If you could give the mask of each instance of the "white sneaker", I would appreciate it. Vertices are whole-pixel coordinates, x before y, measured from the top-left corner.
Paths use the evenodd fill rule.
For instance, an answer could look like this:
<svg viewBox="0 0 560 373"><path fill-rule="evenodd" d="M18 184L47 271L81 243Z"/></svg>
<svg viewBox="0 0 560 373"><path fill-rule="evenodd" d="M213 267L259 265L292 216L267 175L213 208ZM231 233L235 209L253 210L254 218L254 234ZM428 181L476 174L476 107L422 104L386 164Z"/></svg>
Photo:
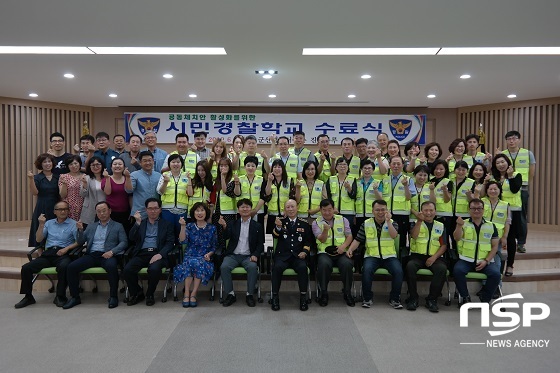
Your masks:
<svg viewBox="0 0 560 373"><path fill-rule="evenodd" d="M371 307L373 303L372 300L366 301L364 300L362 303L362 307L365 308L369 308Z"/></svg>
<svg viewBox="0 0 560 373"><path fill-rule="evenodd" d="M403 307L401 303L399 302L401 301L392 300L388 303L395 309L402 309Z"/></svg>

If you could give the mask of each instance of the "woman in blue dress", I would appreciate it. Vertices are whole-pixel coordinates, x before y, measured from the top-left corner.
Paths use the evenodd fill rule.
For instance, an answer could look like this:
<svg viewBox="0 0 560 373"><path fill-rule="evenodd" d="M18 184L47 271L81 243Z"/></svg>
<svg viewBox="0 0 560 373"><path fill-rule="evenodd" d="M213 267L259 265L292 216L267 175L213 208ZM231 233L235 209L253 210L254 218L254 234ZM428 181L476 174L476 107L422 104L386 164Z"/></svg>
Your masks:
<svg viewBox="0 0 560 373"><path fill-rule="evenodd" d="M51 154L45 153L38 156L34 164L40 172L35 175L30 171L28 171L29 188L32 194L37 197L37 200L31 221L28 246L33 248L39 244L35 238L38 227L38 219L41 214L44 214L47 220L55 218L54 211L54 206L60 199L58 184L59 176L52 172L54 165L54 158Z"/></svg>
<svg viewBox="0 0 560 373"><path fill-rule="evenodd" d="M195 222L187 224L183 217L178 221L181 227L179 237L179 242L186 245L183 262L175 267L174 272L174 279L175 283L184 282L185 286L184 298L182 302L183 307L197 307L197 292L201 283L206 285L212 276L214 268L211 258L214 253L217 243L217 232L215 226L206 222L210 217L210 211L207 205L202 202L197 202L192 207L189 213L191 218Z"/></svg>

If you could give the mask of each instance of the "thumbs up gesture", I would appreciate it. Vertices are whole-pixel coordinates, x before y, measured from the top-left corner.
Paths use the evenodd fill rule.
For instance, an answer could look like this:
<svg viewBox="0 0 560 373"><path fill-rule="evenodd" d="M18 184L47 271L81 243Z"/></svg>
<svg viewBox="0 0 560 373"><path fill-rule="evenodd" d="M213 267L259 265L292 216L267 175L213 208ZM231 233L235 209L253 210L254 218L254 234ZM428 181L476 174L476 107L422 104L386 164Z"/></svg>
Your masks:
<svg viewBox="0 0 560 373"><path fill-rule="evenodd" d="M220 215L220 217L218 221L219 224L225 229L227 225L227 224L222 215Z"/></svg>
<svg viewBox="0 0 560 373"><path fill-rule="evenodd" d="M402 178L401 182L405 187L408 186L409 182L407 177L403 177L403 180Z"/></svg>
<svg viewBox="0 0 560 373"><path fill-rule="evenodd" d="M465 222L462 217L458 217L456 221L456 224L459 226L463 226Z"/></svg>

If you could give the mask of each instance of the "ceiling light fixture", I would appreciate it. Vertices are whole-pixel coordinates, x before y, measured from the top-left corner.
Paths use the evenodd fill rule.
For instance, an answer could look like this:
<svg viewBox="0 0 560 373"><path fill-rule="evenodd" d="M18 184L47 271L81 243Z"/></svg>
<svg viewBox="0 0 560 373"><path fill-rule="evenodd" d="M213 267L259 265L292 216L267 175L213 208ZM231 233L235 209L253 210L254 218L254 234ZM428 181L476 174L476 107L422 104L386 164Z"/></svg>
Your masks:
<svg viewBox="0 0 560 373"><path fill-rule="evenodd" d="M35 98L38 97L38 94L36 93L31 93L30 92L29 97Z"/></svg>
<svg viewBox="0 0 560 373"><path fill-rule="evenodd" d="M303 48L302 55L378 55L436 55L440 48Z"/></svg>
<svg viewBox="0 0 560 373"><path fill-rule="evenodd" d="M434 94L431 94L427 95L427 98L436 98L436 95Z"/></svg>
<svg viewBox="0 0 560 373"><path fill-rule="evenodd" d="M175 48L163 47L87 47L96 54L121 55L225 55L227 54L224 48L196 47Z"/></svg>
<svg viewBox="0 0 560 373"><path fill-rule="evenodd" d="M70 73L67 73L63 75L65 78L72 79L75 77L74 75Z"/></svg>
<svg viewBox="0 0 560 373"><path fill-rule="evenodd" d="M368 74L365 74L360 77L363 79L370 79L372 76Z"/></svg>
<svg viewBox="0 0 560 373"><path fill-rule="evenodd" d="M354 94L349 94L347 97L352 99L357 97L356 96L355 94Z"/></svg>
<svg viewBox="0 0 560 373"><path fill-rule="evenodd" d="M274 76L273 75L279 74L277 70L267 69L269 70L257 70L256 69L255 74L262 76L263 79L270 79Z"/></svg>
<svg viewBox="0 0 560 373"><path fill-rule="evenodd" d="M174 78L173 77L173 75L168 73L164 74L163 73L163 78L168 79Z"/></svg>
<svg viewBox="0 0 560 373"><path fill-rule="evenodd" d="M515 94L510 94L506 97L508 98L512 99L510 98L515 98L518 96Z"/></svg>
<svg viewBox="0 0 560 373"><path fill-rule="evenodd" d="M472 76L468 74L464 74L460 76L460 79L470 79L471 77Z"/></svg>
<svg viewBox="0 0 560 373"><path fill-rule="evenodd" d="M197 94L189 94L189 97L192 98L197 98Z"/></svg>
<svg viewBox="0 0 560 373"><path fill-rule="evenodd" d="M113 98L117 98L118 96L118 95L114 93L110 93L109 96L109 97Z"/></svg>
<svg viewBox="0 0 560 373"><path fill-rule="evenodd" d="M55 46L0 46L0 54L95 54L86 47Z"/></svg>
<svg viewBox="0 0 560 373"><path fill-rule="evenodd" d="M453 47L449 48L445 47L438 52L438 55L556 55L560 54L560 47L471 47L464 47L466 48Z"/></svg>
<svg viewBox="0 0 560 373"><path fill-rule="evenodd" d="M278 97L274 94L269 94L268 97L271 98L275 98Z"/></svg>

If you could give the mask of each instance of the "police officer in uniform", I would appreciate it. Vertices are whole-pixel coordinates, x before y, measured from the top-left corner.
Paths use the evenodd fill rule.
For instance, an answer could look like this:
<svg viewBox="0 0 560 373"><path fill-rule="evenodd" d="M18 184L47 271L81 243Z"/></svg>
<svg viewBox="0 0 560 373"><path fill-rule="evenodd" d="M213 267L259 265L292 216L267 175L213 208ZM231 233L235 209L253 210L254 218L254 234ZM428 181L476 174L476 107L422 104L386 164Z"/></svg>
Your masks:
<svg viewBox="0 0 560 373"><path fill-rule="evenodd" d="M290 199L285 202L285 212L287 216L283 218L277 217L275 220L275 227L272 233L276 243L276 247L273 256L273 264L271 277L272 289L271 309L277 312L280 308L278 295L280 287L282 276L285 269L290 268L294 270L297 274L298 282L300 293L300 310L305 312L308 308L306 292L308 287L308 271L306 263L306 259L309 254L310 249L313 238L311 227L306 221L297 217L298 211L296 200Z"/></svg>

